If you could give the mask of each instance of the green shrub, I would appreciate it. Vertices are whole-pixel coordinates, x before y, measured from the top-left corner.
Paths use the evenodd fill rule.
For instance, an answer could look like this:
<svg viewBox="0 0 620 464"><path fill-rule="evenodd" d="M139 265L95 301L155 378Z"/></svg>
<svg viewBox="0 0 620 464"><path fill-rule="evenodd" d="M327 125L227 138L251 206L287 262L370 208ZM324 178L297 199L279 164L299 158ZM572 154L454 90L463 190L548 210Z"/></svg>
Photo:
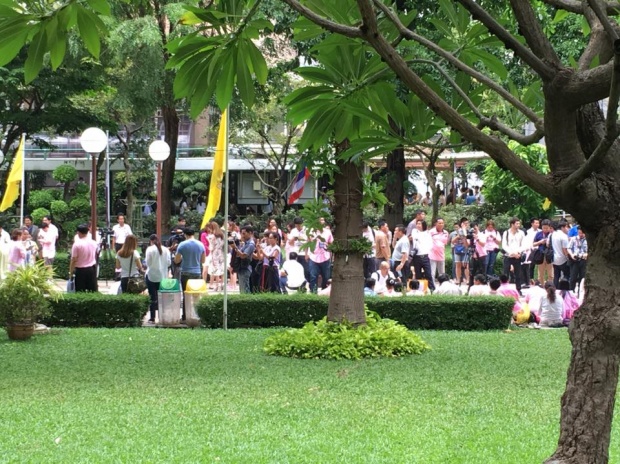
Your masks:
<svg viewBox="0 0 620 464"><path fill-rule="evenodd" d="M77 197L72 199L69 205L72 212L76 215L80 216L84 216L89 214L91 209L91 204L90 200L84 197Z"/></svg>
<svg viewBox="0 0 620 464"><path fill-rule="evenodd" d="M66 202L62 200L54 200L51 204L51 211L56 221L64 221L69 213L70 209Z"/></svg>
<svg viewBox="0 0 620 464"><path fill-rule="evenodd" d="M56 302L51 301L51 315L43 320L46 325L70 327L86 326L93 327L131 327L140 326L143 316L149 310L149 296L128 294L118 295L109 295L98 293L69 293Z"/></svg>
<svg viewBox="0 0 620 464"><path fill-rule="evenodd" d="M78 195L85 196L90 192L90 188L89 185L83 182L79 182L75 187L75 193Z"/></svg>
<svg viewBox="0 0 620 464"><path fill-rule="evenodd" d="M50 205L54 198L52 194L49 190L39 190L35 191L31 191L28 197L28 206L30 210L35 210L39 208L49 208Z"/></svg>
<svg viewBox="0 0 620 464"><path fill-rule="evenodd" d="M419 354L431 348L420 337L391 319L382 319L376 312L366 311L367 325L356 327L349 323L338 323L328 322L326 317L317 322L309 322L300 329L290 329L276 333L268 338L264 344L264 351L269 354L298 358L343 359L355 359L385 357L396 357L409 354Z"/></svg>
<svg viewBox="0 0 620 464"><path fill-rule="evenodd" d="M53 170L52 175L53 179L64 184L69 183L75 181L78 177L78 173L77 169L73 166L69 164L63 164L58 166Z"/></svg>
<svg viewBox="0 0 620 464"><path fill-rule="evenodd" d="M513 300L500 297L464 297L431 296L427 297L414 297L392 298L370 297L365 300L369 310L377 312L381 317L385 317L398 321L410 329L457 330L496 330L508 327L512 312ZM310 321L317 321L326 316L329 302L328 298L310 294L281 295L277 294L228 295L228 328L253 327L275 327L280 326L298 328ZM222 327L223 295L204 296L198 303L197 311L204 326L212 328Z"/></svg>
<svg viewBox="0 0 620 464"><path fill-rule="evenodd" d="M41 224L42 222L43 217L52 215L48 209L42 207L36 209L31 213L33 220L34 224Z"/></svg>

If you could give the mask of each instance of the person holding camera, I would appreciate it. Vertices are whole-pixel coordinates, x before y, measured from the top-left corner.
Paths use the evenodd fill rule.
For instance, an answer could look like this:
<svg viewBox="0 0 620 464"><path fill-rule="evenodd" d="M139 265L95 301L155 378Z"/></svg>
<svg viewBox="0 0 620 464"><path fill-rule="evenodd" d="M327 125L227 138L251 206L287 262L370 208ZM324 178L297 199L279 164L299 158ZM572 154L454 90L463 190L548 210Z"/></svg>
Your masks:
<svg viewBox="0 0 620 464"><path fill-rule="evenodd" d="M468 249L470 245L470 240L468 239L469 231L469 221L466 217L462 217L459 222L459 226L454 236L451 241L453 252L455 268L455 275L457 286L462 283L463 279L467 282L469 282L469 270L468 266L469 258Z"/></svg>
<svg viewBox="0 0 620 464"><path fill-rule="evenodd" d="M279 236L277 232L269 232L267 235L267 242L265 246L257 247L258 255L263 261L260 284L261 291L279 293L279 270L281 259L280 255Z"/></svg>
<svg viewBox="0 0 620 464"><path fill-rule="evenodd" d="M588 254L588 246L585 234L580 226L577 226L577 236L569 238L568 254L570 261L570 289L574 290L576 285L580 283L585 276Z"/></svg>
<svg viewBox="0 0 620 464"><path fill-rule="evenodd" d="M250 261L256 247L254 239L254 232L252 226L244 225L246 226L241 227L241 238L243 242L243 245L236 244L234 240L229 244L240 259L238 274L239 292L242 293L250 293L250 279L252 271L250 264Z"/></svg>

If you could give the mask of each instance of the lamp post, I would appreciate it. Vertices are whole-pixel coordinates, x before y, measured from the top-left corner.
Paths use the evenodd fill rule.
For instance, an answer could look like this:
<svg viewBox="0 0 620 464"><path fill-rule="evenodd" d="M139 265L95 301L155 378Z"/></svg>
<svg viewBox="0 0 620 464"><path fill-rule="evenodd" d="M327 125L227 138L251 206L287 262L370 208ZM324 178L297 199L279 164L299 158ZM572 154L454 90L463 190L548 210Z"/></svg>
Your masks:
<svg viewBox="0 0 620 464"><path fill-rule="evenodd" d="M161 177L162 163L170 156L170 147L164 140L156 140L149 145L149 155L156 164L157 166L157 176L156 180L157 188L156 226L156 234L161 241L162 233L162 211L161 188Z"/></svg>
<svg viewBox="0 0 620 464"><path fill-rule="evenodd" d="M84 151L85 151L91 155L92 164L91 183L91 229L92 239L96 241L97 225L97 160L95 155L105 150L108 144L108 136L99 128L92 127L85 130L80 137L80 143Z"/></svg>

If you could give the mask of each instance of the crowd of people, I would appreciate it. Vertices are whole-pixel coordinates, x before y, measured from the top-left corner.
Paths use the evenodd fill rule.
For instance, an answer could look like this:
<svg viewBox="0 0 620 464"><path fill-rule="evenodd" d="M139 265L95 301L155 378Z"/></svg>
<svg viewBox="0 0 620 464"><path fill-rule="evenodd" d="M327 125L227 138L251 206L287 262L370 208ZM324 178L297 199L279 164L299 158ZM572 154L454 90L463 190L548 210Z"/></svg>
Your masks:
<svg viewBox="0 0 620 464"><path fill-rule="evenodd" d="M508 229L502 232L496 230L494 220L487 220L484 224L472 223L464 216L448 231L443 218L437 218L429 227L425 212L421 208L407 225L397 224L392 231L385 220L379 220L375 228L368 223L362 224L361 235L371 243L372 249L364 258L365 294L369 296L412 296L429 294L472 295L501 294L515 299L515 314L522 313L524 298L545 288L548 297L537 300L529 313L534 321L537 314L545 315L557 306L551 295L558 289L563 292L561 300L566 301L566 292L581 300L583 296L582 286L588 254L587 240L579 225L570 226L567 221L532 218L527 229L522 228L519 218L512 218ZM262 231L250 223L238 224L232 219L222 226L213 220L198 232L181 217L165 243L156 235L150 235L148 246L143 251L121 213L111 233L112 248L116 251L116 265L120 280L120 289L124 292L131 277L144 273L151 300L151 319L155 317L159 281L170 276L179 280L182 286L190 279L204 279L212 291L223 291L226 280L229 290L238 289L240 293L306 291L322 294L330 294L332 257L329 246L333 241L331 226L322 219L320 229L308 230L299 216L282 230L273 217ZM33 224L31 216L26 216L22 227L8 233L0 228L0 279L12 270L41 259L49 266L53 265L58 232L49 217L44 217L40 228ZM92 240L89 224L78 226L71 251L70 276L75 278L75 291L97 291L97 261L101 239ZM499 253L503 256L501 272L494 271ZM446 269L446 252L451 255L452 269ZM569 311L563 309L561 316L574 313L574 303ZM531 289L524 297L523 289ZM514 289L508 293L506 285Z"/></svg>

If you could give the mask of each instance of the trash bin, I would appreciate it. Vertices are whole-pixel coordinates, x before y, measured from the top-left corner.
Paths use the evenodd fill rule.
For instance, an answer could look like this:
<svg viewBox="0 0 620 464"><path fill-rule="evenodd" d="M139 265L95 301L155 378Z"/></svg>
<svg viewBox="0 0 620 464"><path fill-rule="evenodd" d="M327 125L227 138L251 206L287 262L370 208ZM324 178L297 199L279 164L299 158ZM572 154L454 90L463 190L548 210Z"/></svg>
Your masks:
<svg viewBox="0 0 620 464"><path fill-rule="evenodd" d="M158 301L159 321L162 326L176 326L180 325L181 314L182 294L179 281L176 279L163 279L160 283L160 287L158 293Z"/></svg>
<svg viewBox="0 0 620 464"><path fill-rule="evenodd" d="M200 320L196 310L197 304L200 298L208 294L208 290L207 283L202 279L189 279L186 284L184 295L186 318L185 323L189 326L195 327L200 325Z"/></svg>

